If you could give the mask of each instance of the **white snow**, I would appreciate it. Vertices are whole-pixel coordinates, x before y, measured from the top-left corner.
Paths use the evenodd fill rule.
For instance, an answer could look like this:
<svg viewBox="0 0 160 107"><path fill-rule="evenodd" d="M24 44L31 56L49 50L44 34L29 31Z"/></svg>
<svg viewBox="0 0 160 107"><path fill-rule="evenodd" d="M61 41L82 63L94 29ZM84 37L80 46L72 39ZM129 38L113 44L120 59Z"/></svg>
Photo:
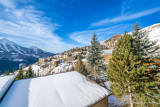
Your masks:
<svg viewBox="0 0 160 107"><path fill-rule="evenodd" d="M90 105L95 103L106 96L110 94L109 93L108 91L102 87L92 82L86 81L86 77L75 71L71 72L70 72L58 74L42 77L37 78L20 80L15 82L7 94L2 101L0 105L2 107L86 107Z"/></svg>
<svg viewBox="0 0 160 107"><path fill-rule="evenodd" d="M60 65L58 66L50 72L53 74L57 73L61 73L66 72L67 69L71 70L70 69L72 68L73 64L74 63L70 64L72 63L60 63L62 64L58 64Z"/></svg>
<svg viewBox="0 0 160 107"><path fill-rule="evenodd" d="M100 42L100 44L105 46L106 45L105 41L101 41L103 42Z"/></svg>
<svg viewBox="0 0 160 107"><path fill-rule="evenodd" d="M111 90L110 87L110 81L108 81L104 82L104 83L107 89Z"/></svg>
<svg viewBox="0 0 160 107"><path fill-rule="evenodd" d="M121 101L117 100L117 99L114 95L110 95L108 98L108 106L111 107L120 107L126 104L126 102L125 101ZM110 84L112 83L109 81L105 81L107 82L104 82L105 87L111 91Z"/></svg>
<svg viewBox="0 0 160 107"><path fill-rule="evenodd" d="M58 59L52 59L52 61L61 61Z"/></svg>
<svg viewBox="0 0 160 107"><path fill-rule="evenodd" d="M23 61L23 59L13 59L13 61Z"/></svg>
<svg viewBox="0 0 160 107"><path fill-rule="evenodd" d="M148 33L148 37L149 37L151 41L156 41L154 40L158 41L157 44L158 45L160 45L160 23L156 23L158 24L154 24L150 26L143 28L142 31L146 31ZM129 32L129 34L132 34L132 32Z"/></svg>
<svg viewBox="0 0 160 107"><path fill-rule="evenodd" d="M111 94L108 98L108 106L111 107L118 107L123 106L124 103L125 105L125 102L119 101L112 95Z"/></svg>
<svg viewBox="0 0 160 107"><path fill-rule="evenodd" d="M8 88L14 79L15 77L15 75L8 75L10 76L6 76L0 77L0 100L1 98Z"/></svg>
<svg viewBox="0 0 160 107"><path fill-rule="evenodd" d="M55 67L51 65L49 65L46 67L42 67L36 64L32 64L31 66L34 73L35 74L38 76L43 76L47 74L48 74L49 71ZM27 71L25 70L28 70L28 67L25 68L23 70Z"/></svg>
<svg viewBox="0 0 160 107"><path fill-rule="evenodd" d="M15 51L16 51L21 54L22 54L25 52L21 49L22 48L15 43L11 41L4 38L2 39L0 39L0 44L4 45L2 46L4 47L0 47L2 50L7 51L9 52L14 50ZM23 53L22 53L22 52L23 52Z"/></svg>
<svg viewBox="0 0 160 107"><path fill-rule="evenodd" d="M103 54L112 53L112 50L102 50Z"/></svg>
<svg viewBox="0 0 160 107"><path fill-rule="evenodd" d="M87 60L86 59L82 59L83 62L87 62Z"/></svg>
<svg viewBox="0 0 160 107"><path fill-rule="evenodd" d="M158 40L158 43L156 44L160 45L160 23L156 23L158 24L154 24L150 26L143 29L141 30L144 30L148 32L148 35L149 37L152 41L157 40Z"/></svg>

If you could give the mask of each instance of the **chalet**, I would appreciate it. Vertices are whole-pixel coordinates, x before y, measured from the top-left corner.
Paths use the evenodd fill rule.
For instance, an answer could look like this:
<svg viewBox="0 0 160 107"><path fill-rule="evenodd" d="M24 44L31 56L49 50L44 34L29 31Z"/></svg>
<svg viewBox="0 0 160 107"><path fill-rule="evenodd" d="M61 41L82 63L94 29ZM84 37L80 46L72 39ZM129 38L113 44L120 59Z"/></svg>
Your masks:
<svg viewBox="0 0 160 107"><path fill-rule="evenodd" d="M63 57L63 59L66 59L70 56L68 54L64 54Z"/></svg>
<svg viewBox="0 0 160 107"><path fill-rule="evenodd" d="M112 93L108 90L107 90L94 82L90 80L81 74L75 71L64 73L63 73L52 75L42 77L34 78L19 80L15 81L5 96L0 104L0 107L107 107L108 105L108 96Z"/></svg>
<svg viewBox="0 0 160 107"><path fill-rule="evenodd" d="M105 63L109 63L109 62L112 57L112 50L103 50L103 52L102 56L104 57L104 61Z"/></svg>
<svg viewBox="0 0 160 107"><path fill-rule="evenodd" d="M48 59L40 58L39 59L39 63L44 63L48 61Z"/></svg>
<svg viewBox="0 0 160 107"><path fill-rule="evenodd" d="M59 64L60 64L60 60L56 59L52 59L51 63L55 66Z"/></svg>
<svg viewBox="0 0 160 107"><path fill-rule="evenodd" d="M86 69L87 67L87 60L86 59L82 59L83 64L85 67Z"/></svg>

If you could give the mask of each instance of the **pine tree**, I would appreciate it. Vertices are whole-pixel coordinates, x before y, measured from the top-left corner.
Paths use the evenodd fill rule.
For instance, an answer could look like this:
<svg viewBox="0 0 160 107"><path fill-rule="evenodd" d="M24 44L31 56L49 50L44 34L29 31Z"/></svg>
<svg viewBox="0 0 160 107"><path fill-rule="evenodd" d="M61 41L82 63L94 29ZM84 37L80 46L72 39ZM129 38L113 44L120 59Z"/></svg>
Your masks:
<svg viewBox="0 0 160 107"><path fill-rule="evenodd" d="M146 106L155 107L159 107L160 103L160 55L157 55L155 58L151 59L150 59L147 61L149 62L144 64L147 65L147 71L145 73L145 77L149 78L148 79L146 83L144 88L145 88L146 95L145 93L144 98L146 99L143 99L143 102L150 102L142 105Z"/></svg>
<svg viewBox="0 0 160 107"><path fill-rule="evenodd" d="M88 75L88 72L86 68L84 67L86 66L83 66L83 70L82 74L86 76Z"/></svg>
<svg viewBox="0 0 160 107"><path fill-rule="evenodd" d="M58 62L56 60L55 65L56 68L58 66Z"/></svg>
<svg viewBox="0 0 160 107"><path fill-rule="evenodd" d="M142 99L144 103L145 102L154 102L152 103L160 102L160 82L159 84L158 79L159 77L157 76L160 70L158 69L159 68L152 63L158 63L155 61L159 58L155 58L157 57L157 53L159 48L157 45L156 47L157 41L150 41L149 37L148 36L148 32L142 29L138 23L136 23L133 27L132 35L133 41L133 46L137 53L141 55L141 59L142 59L144 64L147 65L147 69L144 76L147 78L148 78L147 83L145 83L145 90L146 94L144 94L144 98L146 99ZM140 65L136 67L140 67L142 65ZM159 97L156 96L159 95ZM148 104L147 106L149 106Z"/></svg>
<svg viewBox="0 0 160 107"><path fill-rule="evenodd" d="M133 26L132 35L131 35L133 39L133 45L135 49L138 53L139 54L143 57L141 58L151 58L151 54L152 56L159 48L157 45L156 47L157 41L150 41L150 40L148 36L148 32L144 30L142 30L141 26L137 23L134 25Z"/></svg>
<svg viewBox="0 0 160 107"><path fill-rule="evenodd" d="M12 74L13 73L15 72L13 68Z"/></svg>
<svg viewBox="0 0 160 107"><path fill-rule="evenodd" d="M97 39L96 35L94 32L91 42L91 44L88 49L88 55L87 59L88 65L87 64L88 68L88 71L93 72L94 76L95 81L97 77L97 73L102 69L103 63L102 65L103 61L103 58L101 54L102 54L102 48L100 44Z"/></svg>
<svg viewBox="0 0 160 107"><path fill-rule="evenodd" d="M74 67L72 65L71 71L74 71Z"/></svg>
<svg viewBox="0 0 160 107"><path fill-rule="evenodd" d="M17 80L23 79L23 73L22 68L21 66L16 77L16 81Z"/></svg>
<svg viewBox="0 0 160 107"><path fill-rule="evenodd" d="M33 71L30 63L27 73L26 71L26 78L30 78L33 77Z"/></svg>
<svg viewBox="0 0 160 107"><path fill-rule="evenodd" d="M125 33L124 35L118 42L115 49L112 54L112 58L109 63L107 75L108 78L111 83L111 87L113 94L117 99L122 100L122 98L128 96L128 99L126 99L130 104L131 107L133 107L133 105L134 101L138 100L143 93L144 92L144 88L143 87L146 79L144 78L143 77L144 71L145 73L146 68L145 66L135 67L138 65L142 63L141 58L141 56L137 54L133 47L133 40L131 36Z"/></svg>
<svg viewBox="0 0 160 107"><path fill-rule="evenodd" d="M5 75L9 75L10 71L9 73L9 70L5 72Z"/></svg>
<svg viewBox="0 0 160 107"><path fill-rule="evenodd" d="M77 57L77 61L75 66L75 70L81 73L83 72L83 64L80 53Z"/></svg>

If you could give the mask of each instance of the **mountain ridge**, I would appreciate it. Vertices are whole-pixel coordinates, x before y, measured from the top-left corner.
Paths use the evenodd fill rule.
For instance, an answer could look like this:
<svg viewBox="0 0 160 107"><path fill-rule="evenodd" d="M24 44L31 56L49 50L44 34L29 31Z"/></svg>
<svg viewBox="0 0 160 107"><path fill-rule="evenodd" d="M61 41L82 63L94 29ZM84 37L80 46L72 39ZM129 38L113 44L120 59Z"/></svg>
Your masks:
<svg viewBox="0 0 160 107"><path fill-rule="evenodd" d="M2 73L6 71L7 70L19 69L19 66L22 65L26 65L31 64L37 62L39 58L46 58L54 55L56 54L44 51L37 47L33 46L29 47L29 48L21 46L5 38L1 39L0 40L0 66L1 64L0 69L0 73Z"/></svg>

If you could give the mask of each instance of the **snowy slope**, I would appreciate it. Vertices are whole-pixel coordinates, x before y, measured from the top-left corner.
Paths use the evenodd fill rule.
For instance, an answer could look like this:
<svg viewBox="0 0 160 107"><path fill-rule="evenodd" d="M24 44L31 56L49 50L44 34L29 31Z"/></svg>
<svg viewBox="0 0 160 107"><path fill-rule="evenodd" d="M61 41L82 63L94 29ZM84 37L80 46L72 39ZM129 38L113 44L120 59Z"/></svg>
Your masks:
<svg viewBox="0 0 160 107"><path fill-rule="evenodd" d="M109 93L108 91L102 87L94 83L87 81L85 77L79 73L75 71L71 72L58 74L42 77L31 79L27 79L16 81L11 88L7 94L4 98L0 106L5 107L86 107L90 105L91 104L93 104L106 96L110 94Z"/></svg>
<svg viewBox="0 0 160 107"><path fill-rule="evenodd" d="M48 64L47 68L46 66L45 68L40 66L36 64L32 64L31 66L34 74L37 76L42 76L47 75L50 71L51 70L55 68L55 66L53 65ZM22 70L26 71L28 70L28 67L27 67Z"/></svg>
<svg viewBox="0 0 160 107"><path fill-rule="evenodd" d="M0 77L0 100L1 98L10 85L14 79L15 77L15 75L12 75L8 76Z"/></svg>
<svg viewBox="0 0 160 107"><path fill-rule="evenodd" d="M143 29L144 30L148 32L148 35L149 37L152 41L157 40L158 40L158 43L156 43L160 45L160 23L156 24L154 24L150 26Z"/></svg>
<svg viewBox="0 0 160 107"><path fill-rule="evenodd" d="M151 40L153 41L156 40L159 42L156 44L160 45L160 23L156 23L158 24L154 24L150 26L144 28L141 30L148 32L148 35L150 39ZM119 40L122 35L118 34L119 35L115 35L110 38L107 40L100 42L101 45L105 45L106 47L111 48L115 47L115 43L116 45L118 38ZM128 33L131 34L131 32Z"/></svg>
<svg viewBox="0 0 160 107"><path fill-rule="evenodd" d="M59 73L63 73L67 71L67 69L70 70L74 64L72 63L73 64L64 63L60 63L62 64L58 64L60 65L58 66L50 72L53 74Z"/></svg>

